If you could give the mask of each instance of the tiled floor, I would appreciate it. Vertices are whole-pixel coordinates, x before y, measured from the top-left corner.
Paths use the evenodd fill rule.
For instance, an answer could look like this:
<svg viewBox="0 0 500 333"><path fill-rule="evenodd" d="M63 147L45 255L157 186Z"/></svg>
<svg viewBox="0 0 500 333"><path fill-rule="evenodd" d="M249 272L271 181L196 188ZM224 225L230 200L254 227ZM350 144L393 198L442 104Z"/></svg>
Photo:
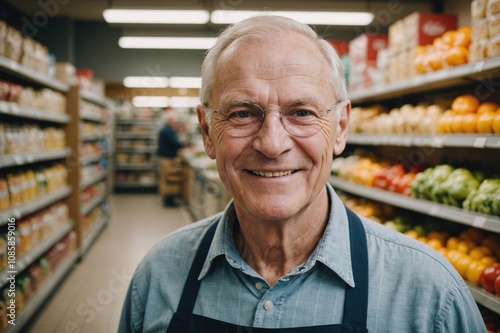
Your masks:
<svg viewBox="0 0 500 333"><path fill-rule="evenodd" d="M28 333L64 333L68 332L91 333L101 333L116 332L122 305L131 275L141 259L150 248L163 236L188 223L189 219L182 209L176 208L163 208L158 195L151 194L129 195L121 194L110 196L111 220L84 257L62 282L53 295L33 319L32 323L24 331Z"/></svg>

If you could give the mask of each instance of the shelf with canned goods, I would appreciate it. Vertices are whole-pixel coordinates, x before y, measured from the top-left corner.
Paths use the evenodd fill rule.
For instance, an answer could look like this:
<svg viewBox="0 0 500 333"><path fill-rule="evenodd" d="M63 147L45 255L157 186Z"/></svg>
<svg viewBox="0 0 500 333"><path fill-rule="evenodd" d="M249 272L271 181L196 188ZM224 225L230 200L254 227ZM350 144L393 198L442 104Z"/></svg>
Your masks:
<svg viewBox="0 0 500 333"><path fill-rule="evenodd" d="M71 154L71 149L67 147L68 148L50 150L46 151L30 152L4 155L0 155L0 168L15 166L20 166L40 162L68 158Z"/></svg>
<svg viewBox="0 0 500 333"><path fill-rule="evenodd" d="M498 217L465 210L460 208L410 197L376 188L356 184L346 181L335 176L331 176L329 180L333 187L340 190L363 197L413 211L422 213L450 221L498 233L500 233L500 218Z"/></svg>
<svg viewBox="0 0 500 333"><path fill-rule="evenodd" d="M46 194L38 198L25 203L21 205L10 208L6 210L0 211L0 226L8 224L8 219L11 218L19 219L32 213L37 211L70 195L72 190L70 186L66 186L62 188L51 193Z"/></svg>
<svg viewBox="0 0 500 333"><path fill-rule="evenodd" d="M494 149L500 148L500 135L490 134L437 134L433 135L391 134L349 134L347 141L348 144L368 145L380 146L379 145L399 146L414 147L433 147L437 148L450 147L479 148Z"/></svg>
<svg viewBox="0 0 500 333"><path fill-rule="evenodd" d="M14 61L3 56L0 56L0 71L8 73L16 76L22 79L54 89L63 92L67 92L69 89L69 85L44 75L25 67Z"/></svg>
<svg viewBox="0 0 500 333"><path fill-rule="evenodd" d="M9 325L3 333L13 333L22 332L24 327L32 320L33 316L40 307L45 304L48 298L59 285L63 279L74 266L79 258L79 255L77 251L73 251L62 261L46 281L41 285L40 289L36 292L32 298L20 312L16 317L15 325Z"/></svg>
<svg viewBox="0 0 500 333"><path fill-rule="evenodd" d="M375 85L374 87L350 93L349 97L352 103L370 102L399 97L409 94L418 93L456 86L470 84L471 80L476 80L487 85L496 77L500 75L500 56L497 56L458 66L445 68L437 71L418 75L406 80L384 85ZM485 89L495 87L489 86Z"/></svg>
<svg viewBox="0 0 500 333"><path fill-rule="evenodd" d="M38 120L42 120L48 122L64 124L68 123L71 117L67 114L59 113L30 107L22 106L16 103L3 101L0 101L0 114L23 118Z"/></svg>
<svg viewBox="0 0 500 333"><path fill-rule="evenodd" d="M20 273L35 261L55 244L64 236L72 230L74 226L74 221L69 221L63 225L50 236L44 240L32 250L16 259L15 265L15 269L6 268L0 272L0 287L2 287L6 284L11 271L15 271L16 275Z"/></svg>

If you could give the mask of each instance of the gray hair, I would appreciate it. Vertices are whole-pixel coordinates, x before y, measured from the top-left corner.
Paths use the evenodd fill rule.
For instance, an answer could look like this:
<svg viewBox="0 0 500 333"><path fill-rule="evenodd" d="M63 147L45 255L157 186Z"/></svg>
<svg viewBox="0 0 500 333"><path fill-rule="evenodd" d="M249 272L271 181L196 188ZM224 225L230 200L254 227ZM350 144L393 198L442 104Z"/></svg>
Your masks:
<svg viewBox="0 0 500 333"><path fill-rule="evenodd" d="M345 101L348 97L344 75L343 65L333 46L323 39L309 26L288 18L272 15L261 15L246 19L227 28L220 35L215 45L207 53L202 65L201 73L202 79L202 86L200 92L200 102L205 105L208 101L211 92L213 88L215 75L218 68L218 60L222 54L233 42L256 41L264 41L282 35L289 35L294 32L302 35L314 42L329 64L332 82L332 87L334 87L334 95L337 100ZM205 118L209 123L212 111L209 108L205 108ZM337 106L336 111L338 117L342 108ZM340 106L345 103L339 103Z"/></svg>

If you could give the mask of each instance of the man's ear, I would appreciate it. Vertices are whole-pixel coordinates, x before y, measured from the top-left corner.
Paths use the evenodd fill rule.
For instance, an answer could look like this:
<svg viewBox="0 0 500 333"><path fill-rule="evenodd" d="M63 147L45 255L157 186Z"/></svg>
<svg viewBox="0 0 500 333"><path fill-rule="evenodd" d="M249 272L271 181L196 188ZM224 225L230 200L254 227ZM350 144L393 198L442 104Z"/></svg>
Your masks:
<svg viewBox="0 0 500 333"><path fill-rule="evenodd" d="M336 135L335 139L333 152L335 156L340 155L345 148L348 131L350 117L351 105L350 100L347 100L341 104L343 104L340 114L340 119L338 119Z"/></svg>
<svg viewBox="0 0 500 333"><path fill-rule="evenodd" d="M198 105L196 108L198 120L201 128L201 132L204 145L205 151L210 158L215 159L216 155L215 154L215 150L212 139L211 139L209 131L209 125L206 121L205 116L203 109L204 108L202 105Z"/></svg>

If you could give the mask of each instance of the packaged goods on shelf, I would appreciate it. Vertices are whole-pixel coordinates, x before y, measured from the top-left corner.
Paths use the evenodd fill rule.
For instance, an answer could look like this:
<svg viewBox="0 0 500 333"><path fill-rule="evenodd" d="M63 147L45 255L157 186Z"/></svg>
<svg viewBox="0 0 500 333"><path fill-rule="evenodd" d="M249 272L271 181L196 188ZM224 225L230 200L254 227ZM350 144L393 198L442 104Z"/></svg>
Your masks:
<svg viewBox="0 0 500 333"><path fill-rule="evenodd" d="M372 86L374 82L373 80L374 76L373 73L377 71L376 65L377 59L377 53L381 50L387 48L388 42L388 36L384 34L363 34L353 39L349 44L349 55L350 63L349 86L350 91L354 91L363 88Z"/></svg>
<svg viewBox="0 0 500 333"><path fill-rule="evenodd" d="M31 87L24 87L18 84L2 80L0 80L0 101L3 101L15 103L23 107L29 107L47 111L49 112L66 113L66 98L62 93L46 88L36 90Z"/></svg>
<svg viewBox="0 0 500 333"><path fill-rule="evenodd" d="M41 128L37 124L24 125L0 124L0 155L5 154L14 154L28 152L32 152L47 151L53 149L57 149L64 148L66 145L65 133L63 129L51 127Z"/></svg>
<svg viewBox="0 0 500 333"><path fill-rule="evenodd" d="M78 80L76 76L76 70L75 66L69 63L65 62L59 62L57 63L56 64L56 73L55 75L57 80L69 84L75 84L79 81Z"/></svg>
<svg viewBox="0 0 500 333"><path fill-rule="evenodd" d="M480 60L486 57L494 57L500 55L500 41L499 37L500 33L500 17L499 2L495 0L488 1L482 0L481 1L475 0L471 2L472 37L472 41L470 49L470 61L475 61Z"/></svg>
<svg viewBox="0 0 500 333"><path fill-rule="evenodd" d="M5 21L0 20L0 55L5 55L6 40L7 30L7 25Z"/></svg>
<svg viewBox="0 0 500 333"><path fill-rule="evenodd" d="M81 108L81 113L80 111L81 116L84 116L97 117L103 120L105 120L109 118L109 113L105 107L85 100L81 100L80 102Z"/></svg>
<svg viewBox="0 0 500 333"><path fill-rule="evenodd" d="M16 62L19 62L22 51L22 42L23 38L21 32L14 28L8 25L7 28L5 40L5 51L4 56Z"/></svg>

